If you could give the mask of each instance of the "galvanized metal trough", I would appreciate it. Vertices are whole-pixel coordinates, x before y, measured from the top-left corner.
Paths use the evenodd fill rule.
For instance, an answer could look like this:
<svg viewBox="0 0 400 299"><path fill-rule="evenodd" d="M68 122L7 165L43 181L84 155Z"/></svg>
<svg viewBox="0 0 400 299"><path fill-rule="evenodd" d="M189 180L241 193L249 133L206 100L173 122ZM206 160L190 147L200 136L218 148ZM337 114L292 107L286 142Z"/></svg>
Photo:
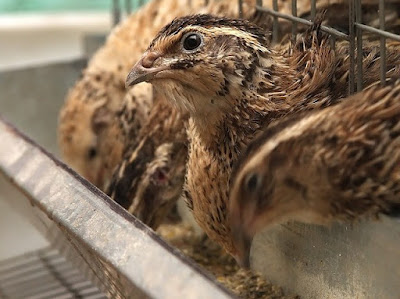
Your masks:
<svg viewBox="0 0 400 299"><path fill-rule="evenodd" d="M56 98L39 92L53 86L65 87L62 78L56 75L63 73L67 80L78 75L81 63L72 62L5 73L0 74L2 94L0 104L2 116L0 120L0 170L9 182L0 191L0 200L7 200L25 216L31 220L50 241L53 247L57 249L102 289L109 298L230 298L234 296L223 288L178 251L164 242L151 230L123 209L95 187L74 172L39 145L5 121L5 117L18 123L22 129L28 130L46 143L52 140L50 148L55 149L55 136L57 112L63 97ZM7 189L15 189L25 196L5 197L16 193ZM32 111L24 111L27 107L31 107ZM21 87L13 90L16 84ZM25 97L19 97L26 91ZM58 103L51 103L52 99Z"/></svg>

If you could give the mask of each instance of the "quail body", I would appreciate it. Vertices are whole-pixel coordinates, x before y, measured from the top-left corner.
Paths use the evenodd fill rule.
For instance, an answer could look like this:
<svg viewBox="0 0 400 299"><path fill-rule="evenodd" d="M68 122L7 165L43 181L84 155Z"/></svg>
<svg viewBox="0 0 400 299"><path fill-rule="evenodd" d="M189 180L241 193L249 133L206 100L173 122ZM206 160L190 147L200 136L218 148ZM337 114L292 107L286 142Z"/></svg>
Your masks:
<svg viewBox="0 0 400 299"><path fill-rule="evenodd" d="M330 47L329 40L317 30L312 30L301 37L292 49L276 50L269 46L269 38L265 31L247 21L222 18L207 15L196 15L177 19L162 29L152 42L147 50L128 75L126 85L133 85L144 81L151 82L156 90L167 97L181 109L188 111L190 115L188 135L190 141L185 190L185 195L198 223L212 239L218 242L233 255L237 253L231 237L227 216L229 183L232 168L239 155L257 132L268 125L271 121L300 111L321 108L334 104L347 94L347 75L337 78L336 70L344 68L347 60L342 57L337 57L337 52ZM380 60L374 55L370 67ZM398 61L391 61L390 69Z"/></svg>
<svg viewBox="0 0 400 299"><path fill-rule="evenodd" d="M350 97L333 107L288 118L273 125L251 144L236 166L233 176L229 210L232 236L239 251L240 261L243 265L248 265L248 257L251 241L255 233L263 228L291 220L317 224L329 224L332 220L353 221L363 217L375 218L379 213L400 215L400 80L382 88L377 85Z"/></svg>

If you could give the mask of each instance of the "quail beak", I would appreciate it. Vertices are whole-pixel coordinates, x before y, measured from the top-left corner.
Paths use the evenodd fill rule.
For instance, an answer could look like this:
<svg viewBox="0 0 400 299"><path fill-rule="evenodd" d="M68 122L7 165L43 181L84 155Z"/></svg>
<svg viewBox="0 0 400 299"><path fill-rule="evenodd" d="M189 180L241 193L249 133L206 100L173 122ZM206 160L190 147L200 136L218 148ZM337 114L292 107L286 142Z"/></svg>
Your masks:
<svg viewBox="0 0 400 299"><path fill-rule="evenodd" d="M147 82L151 80L161 71L169 69L169 66L159 66L155 67L154 62L163 55L158 52L154 51L149 52L145 52L141 58L134 66L129 73L126 80L125 85L126 88L142 82Z"/></svg>
<svg viewBox="0 0 400 299"><path fill-rule="evenodd" d="M236 255L235 253L234 257L239 266L243 268L248 269L250 268L250 252L253 236L245 232L241 226L235 226L232 231L233 238L236 250Z"/></svg>

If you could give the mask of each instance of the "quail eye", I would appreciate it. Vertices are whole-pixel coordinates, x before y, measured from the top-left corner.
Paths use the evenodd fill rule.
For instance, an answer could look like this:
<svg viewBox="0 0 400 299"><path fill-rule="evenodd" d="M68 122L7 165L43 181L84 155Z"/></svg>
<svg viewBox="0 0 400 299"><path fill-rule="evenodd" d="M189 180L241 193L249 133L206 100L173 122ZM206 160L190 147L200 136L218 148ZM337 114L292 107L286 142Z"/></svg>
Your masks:
<svg viewBox="0 0 400 299"><path fill-rule="evenodd" d="M261 184L261 177L256 173L251 173L247 175L245 179L245 187L248 192L252 193L257 191Z"/></svg>
<svg viewBox="0 0 400 299"><path fill-rule="evenodd" d="M201 45L203 40L201 35L197 33L191 33L184 37L183 42L183 48L188 51L192 51L196 49Z"/></svg>
<svg viewBox="0 0 400 299"><path fill-rule="evenodd" d="M88 151L88 157L90 160L94 158L97 154L97 150L93 147L91 147Z"/></svg>
<svg viewBox="0 0 400 299"><path fill-rule="evenodd" d="M153 173L151 178L153 183L157 185L163 185L167 183L168 183L168 168L166 167L160 167L162 168L157 168L155 172Z"/></svg>

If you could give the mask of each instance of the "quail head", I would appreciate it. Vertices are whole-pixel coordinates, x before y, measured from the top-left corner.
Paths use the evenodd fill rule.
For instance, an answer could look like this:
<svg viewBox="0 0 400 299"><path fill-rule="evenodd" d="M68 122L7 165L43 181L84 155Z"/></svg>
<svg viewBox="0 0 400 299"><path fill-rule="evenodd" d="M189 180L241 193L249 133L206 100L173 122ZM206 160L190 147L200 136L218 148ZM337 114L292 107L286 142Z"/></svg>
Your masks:
<svg viewBox="0 0 400 299"><path fill-rule="evenodd" d="M400 212L400 80L382 88L377 84L367 90L351 96L338 105L318 111L305 113L280 121L266 129L261 136L254 140L236 165L232 178L229 212L232 237L238 250L239 262L248 267L251 241L254 235L263 228L291 220L317 224L327 224L334 220L350 221L365 217L376 217L379 213L395 214Z"/></svg>
<svg viewBox="0 0 400 299"><path fill-rule="evenodd" d="M118 105L114 100L125 95L125 91L122 85L115 78L112 74L105 72L94 74L88 72L84 72L84 76L69 93L67 97L68 99L61 111L60 110L58 129L58 141L62 156L65 162L87 179L99 187L102 187L104 176L104 156L101 149L106 142L104 135L109 127L114 121L114 114L113 110L116 110ZM115 146L119 147L118 140L115 140ZM144 86L137 87L143 89Z"/></svg>

